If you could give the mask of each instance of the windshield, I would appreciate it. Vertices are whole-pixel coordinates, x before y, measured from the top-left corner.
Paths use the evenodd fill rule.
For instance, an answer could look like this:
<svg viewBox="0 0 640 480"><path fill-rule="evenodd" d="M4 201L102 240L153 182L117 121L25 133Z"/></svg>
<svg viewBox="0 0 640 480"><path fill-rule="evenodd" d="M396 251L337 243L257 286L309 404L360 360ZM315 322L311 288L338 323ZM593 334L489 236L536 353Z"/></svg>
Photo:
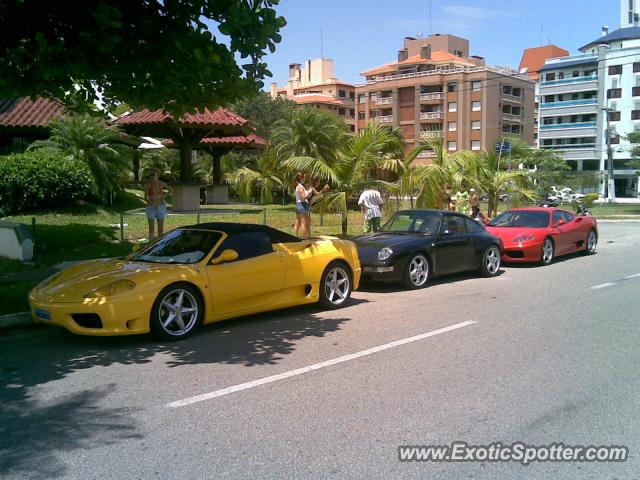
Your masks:
<svg viewBox="0 0 640 480"><path fill-rule="evenodd" d="M440 214L436 212L418 211L411 211L409 212L396 212L392 218L382 227L381 231L392 233L410 233L415 232L427 234L435 234L438 230L440 222Z"/></svg>
<svg viewBox="0 0 640 480"><path fill-rule="evenodd" d="M501 227L516 227L539 228L544 228L549 226L549 213L544 211L524 211L514 210L512 211L507 211L500 214L489 223L490 226Z"/></svg>
<svg viewBox="0 0 640 480"><path fill-rule="evenodd" d="M155 243L149 246L137 254L131 257L130 261L138 261L155 263L176 264L191 264L199 262L208 254L218 241L222 235L218 232L192 229L178 229L170 232Z"/></svg>

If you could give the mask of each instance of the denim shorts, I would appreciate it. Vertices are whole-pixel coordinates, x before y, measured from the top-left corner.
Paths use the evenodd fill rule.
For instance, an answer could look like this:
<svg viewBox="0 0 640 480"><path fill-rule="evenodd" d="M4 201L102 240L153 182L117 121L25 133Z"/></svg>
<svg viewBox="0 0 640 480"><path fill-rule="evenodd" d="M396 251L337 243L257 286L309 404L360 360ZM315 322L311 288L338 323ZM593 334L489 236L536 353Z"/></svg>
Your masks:
<svg viewBox="0 0 640 480"><path fill-rule="evenodd" d="M166 216L166 204L162 204L158 206L148 205L146 207L146 215L147 219L152 219L163 220Z"/></svg>
<svg viewBox="0 0 640 480"><path fill-rule="evenodd" d="M302 202L297 202L295 212L296 210L296 214L310 213L310 206L308 202L304 201Z"/></svg>

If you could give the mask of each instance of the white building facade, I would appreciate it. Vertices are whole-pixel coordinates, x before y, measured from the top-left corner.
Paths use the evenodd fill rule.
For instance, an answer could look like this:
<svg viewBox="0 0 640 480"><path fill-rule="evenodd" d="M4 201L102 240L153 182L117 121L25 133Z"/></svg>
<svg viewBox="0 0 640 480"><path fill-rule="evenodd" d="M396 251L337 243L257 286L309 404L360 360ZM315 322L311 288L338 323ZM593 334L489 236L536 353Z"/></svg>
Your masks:
<svg viewBox="0 0 640 480"><path fill-rule="evenodd" d="M585 182L584 191L598 191L603 197L607 195L608 162L607 157L607 123L610 130L610 142L612 147L616 197L637 197L639 193L637 160L633 158L627 134L640 130L640 27L631 26L617 30L585 45L580 50L585 54L548 60L540 71L539 147L554 150L561 154L576 172L591 180ZM622 0L622 18L637 21L635 0Z"/></svg>

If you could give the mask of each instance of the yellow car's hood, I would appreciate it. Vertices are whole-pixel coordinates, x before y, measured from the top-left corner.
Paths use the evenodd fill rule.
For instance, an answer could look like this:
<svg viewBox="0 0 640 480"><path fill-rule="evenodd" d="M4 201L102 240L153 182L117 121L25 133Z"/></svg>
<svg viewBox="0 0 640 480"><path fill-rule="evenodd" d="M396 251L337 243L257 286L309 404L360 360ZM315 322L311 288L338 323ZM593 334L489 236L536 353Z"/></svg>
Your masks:
<svg viewBox="0 0 640 480"><path fill-rule="evenodd" d="M143 283L159 273L171 270L188 268L184 265L172 265L152 263L133 262L121 259L100 259L77 264L62 271L52 279L46 280L34 288L32 295L40 300L63 303L70 302L84 302L84 295L95 289L120 280L127 280L135 282L137 289Z"/></svg>

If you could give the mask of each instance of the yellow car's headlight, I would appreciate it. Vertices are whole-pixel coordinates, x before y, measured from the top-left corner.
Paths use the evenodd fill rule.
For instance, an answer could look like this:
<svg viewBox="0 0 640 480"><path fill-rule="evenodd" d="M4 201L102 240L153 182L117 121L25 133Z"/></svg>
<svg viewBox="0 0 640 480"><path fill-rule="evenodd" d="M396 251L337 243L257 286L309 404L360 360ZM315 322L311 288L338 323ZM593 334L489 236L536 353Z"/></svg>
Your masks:
<svg viewBox="0 0 640 480"><path fill-rule="evenodd" d="M84 298L95 298L106 297L120 294L125 293L135 288L136 284L129 280L119 280L92 290L84 295Z"/></svg>

